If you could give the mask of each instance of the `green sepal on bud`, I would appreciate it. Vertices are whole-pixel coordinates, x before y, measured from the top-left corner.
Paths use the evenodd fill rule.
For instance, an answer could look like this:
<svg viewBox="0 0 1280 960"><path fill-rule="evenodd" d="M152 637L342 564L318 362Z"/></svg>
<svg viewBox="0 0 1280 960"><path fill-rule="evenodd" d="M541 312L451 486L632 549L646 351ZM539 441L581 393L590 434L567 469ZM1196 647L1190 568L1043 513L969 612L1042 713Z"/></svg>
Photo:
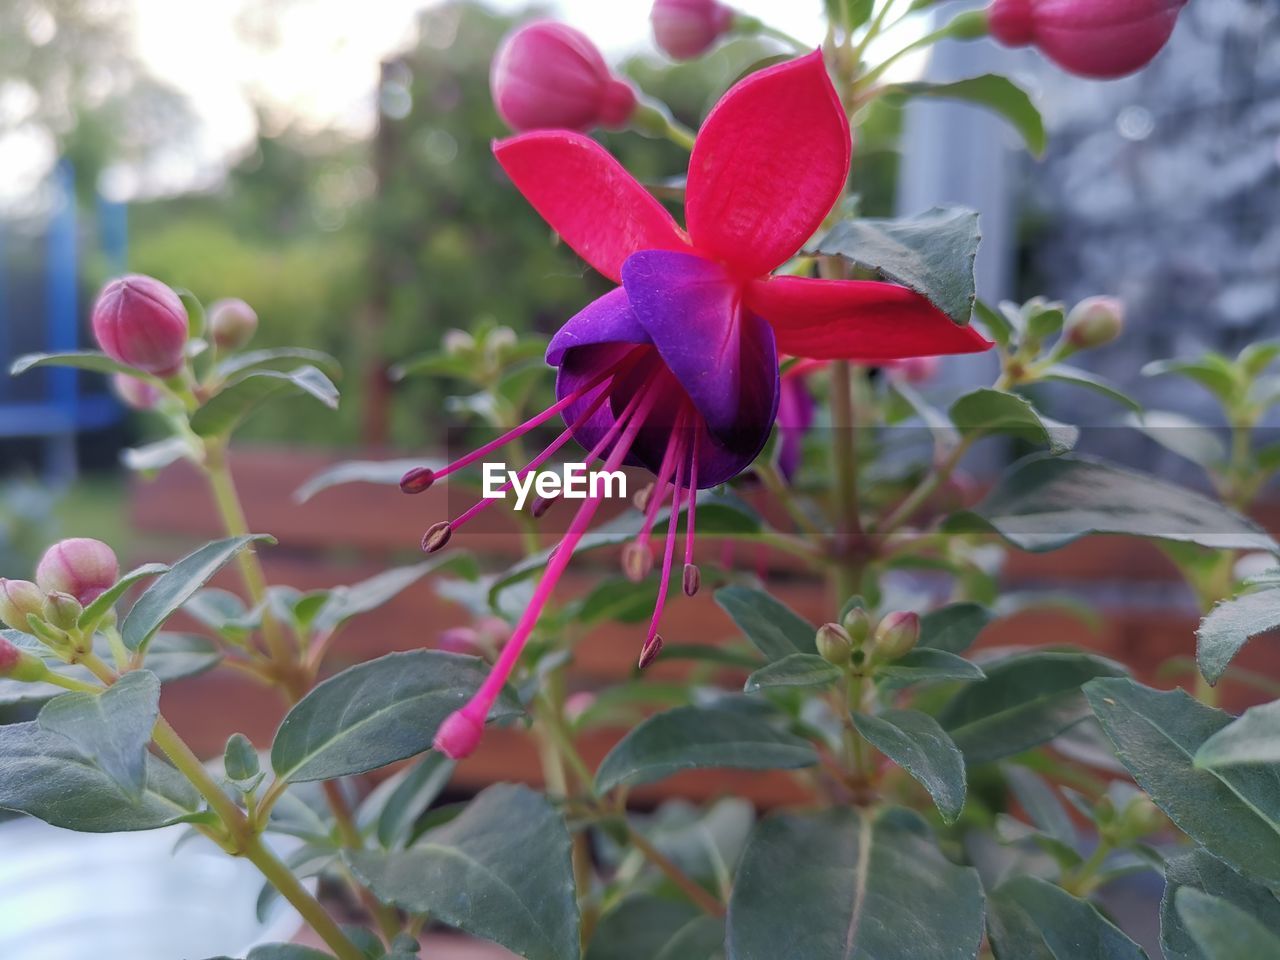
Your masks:
<svg viewBox="0 0 1280 960"><path fill-rule="evenodd" d="M47 623L63 631L71 631L76 630L80 616L83 612L83 607L76 598L66 593L55 591L48 594L44 600L40 616Z"/></svg>
<svg viewBox="0 0 1280 960"><path fill-rule="evenodd" d="M819 654L826 662L838 667L843 667L849 664L853 653L854 645L849 633L843 626L833 623L825 623L817 632L815 639L816 647Z"/></svg>
<svg viewBox="0 0 1280 960"><path fill-rule="evenodd" d="M872 621L867 611L858 605L848 610L842 620L842 625L854 646L859 648L871 637L873 626Z"/></svg>
<svg viewBox="0 0 1280 960"><path fill-rule="evenodd" d="M33 581L0 579L0 622L12 629L27 634L34 634L28 620L30 616L41 617L45 599L44 593Z"/></svg>
<svg viewBox="0 0 1280 960"><path fill-rule="evenodd" d="M0 636L0 678L26 683L42 682L49 674L48 667L41 658L19 648L10 641Z"/></svg>
<svg viewBox="0 0 1280 960"><path fill-rule="evenodd" d="M1113 297L1097 296L1080 301L1068 314L1065 325L1065 340L1071 347L1080 350L1100 347L1117 339L1123 330L1124 320L1124 307L1121 301Z"/></svg>
<svg viewBox="0 0 1280 960"><path fill-rule="evenodd" d="M1165 816L1153 802L1145 795L1133 797L1124 808L1113 829L1119 841L1125 844L1141 839L1161 829L1167 822Z"/></svg>
<svg viewBox="0 0 1280 960"><path fill-rule="evenodd" d="M920 634L920 620L917 613L900 611L888 614L880 623L875 632L874 651L877 658L884 661L895 661L917 646Z"/></svg>

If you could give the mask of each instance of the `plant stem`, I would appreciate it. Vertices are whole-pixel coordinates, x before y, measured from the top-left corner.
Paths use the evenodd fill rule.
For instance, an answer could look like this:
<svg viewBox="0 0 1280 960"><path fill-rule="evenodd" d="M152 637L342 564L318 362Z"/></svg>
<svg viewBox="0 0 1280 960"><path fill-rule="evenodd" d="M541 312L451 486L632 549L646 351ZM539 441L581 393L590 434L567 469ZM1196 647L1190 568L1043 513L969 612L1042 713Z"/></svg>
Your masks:
<svg viewBox="0 0 1280 960"><path fill-rule="evenodd" d="M353 815L337 781L325 781L322 786L344 845L354 850L364 849L364 841ZM357 881L354 876L347 872L348 882L374 920L388 944L401 932L401 925L396 911L378 900L376 896Z"/></svg>
<svg viewBox="0 0 1280 960"><path fill-rule="evenodd" d="M206 441L206 452L204 469L217 508L228 536L248 536L250 532L239 495L227 463L225 442L218 440ZM240 551L237 558L242 578L253 605L262 607L262 633L271 657L280 666L290 663L291 653L279 625L266 605L267 583L260 559L253 548Z"/></svg>
<svg viewBox="0 0 1280 960"><path fill-rule="evenodd" d="M669 879L697 906L705 912L714 917L724 917L726 913L725 905L685 873L681 868L668 858L628 822L623 819L633 845L656 867Z"/></svg>
<svg viewBox="0 0 1280 960"><path fill-rule="evenodd" d="M853 381L852 364L845 359L832 363L832 411L835 482L836 486L837 548L841 560L836 569L838 600L842 601L857 591L857 565L848 561L848 554L855 539L860 539L863 534L859 509L856 429L852 397Z"/></svg>
<svg viewBox="0 0 1280 960"><path fill-rule="evenodd" d="M952 474L973 444L982 436L982 432L976 430L964 437L951 451L883 521L875 526L874 532L880 535L891 533L910 520L925 503Z"/></svg>

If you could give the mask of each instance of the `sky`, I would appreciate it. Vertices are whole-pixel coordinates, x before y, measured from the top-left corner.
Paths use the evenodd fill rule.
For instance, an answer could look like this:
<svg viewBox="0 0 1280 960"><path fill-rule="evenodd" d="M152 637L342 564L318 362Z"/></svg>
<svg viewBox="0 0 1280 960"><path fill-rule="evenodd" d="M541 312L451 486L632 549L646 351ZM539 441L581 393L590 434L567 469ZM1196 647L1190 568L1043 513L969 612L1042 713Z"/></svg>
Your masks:
<svg viewBox="0 0 1280 960"><path fill-rule="evenodd" d="M124 201L138 195L175 192L216 182L229 160L251 143L255 133L254 101L264 101L285 110L292 119L312 128L336 128L357 136L367 135L375 121L374 95L380 60L411 43L417 14L434 0L364 0L356 6L366 14L354 16L351 0L295 0L277 5L281 18L264 22L253 0L132 0L132 24L137 55L151 74L185 95L200 123L196 134L143 176L129 169L110 170L103 187ZM652 49L648 17L651 0L553 0L548 5L558 17L586 32L613 61L639 49ZM735 0L736 7L817 46L823 35L822 0ZM0 193L26 190L48 162L50 151L29 145L28 150L10 149L1 161ZM490 6L515 10L528 6L527 0L489 0ZM260 42L268 29L270 43Z"/></svg>

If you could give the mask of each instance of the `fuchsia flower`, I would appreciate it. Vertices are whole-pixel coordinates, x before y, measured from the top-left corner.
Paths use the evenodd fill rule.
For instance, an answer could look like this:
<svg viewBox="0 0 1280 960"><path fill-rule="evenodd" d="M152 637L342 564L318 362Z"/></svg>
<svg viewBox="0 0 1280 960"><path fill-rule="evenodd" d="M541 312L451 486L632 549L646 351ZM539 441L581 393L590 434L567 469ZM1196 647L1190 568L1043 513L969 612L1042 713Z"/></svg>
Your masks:
<svg viewBox="0 0 1280 960"><path fill-rule="evenodd" d="M540 131L498 142L494 154L522 193L571 248L620 286L588 306L552 337L546 360L558 369L557 403L523 425L434 473L419 468L406 476L405 490L420 492L434 479L471 464L558 414L568 428L524 469L535 470L572 437L612 471L624 463L642 464L658 477L636 541L625 554L632 569L636 556L652 558L649 542L659 509L670 501L673 516L687 503L685 553L687 593L698 586L693 559L696 491L728 481L750 465L769 437L779 404L778 351L821 359L853 357L880 361L918 355L982 351L991 344L973 330L955 325L924 298L901 286L871 281L832 281L769 275L813 235L837 201L848 173L851 153L848 123L819 52L748 76L725 95L704 123L692 153L686 191L687 232L600 144L570 131ZM435 745L451 757L467 756L479 742L486 717L511 672L549 596L600 503L590 498L579 508L492 672L473 699L441 726ZM663 646L658 629L678 534L672 522L665 536L658 600L640 658L642 668ZM454 521L436 524L423 540L428 551L443 547L454 530L493 500L483 500Z"/></svg>
<svg viewBox="0 0 1280 960"><path fill-rule="evenodd" d="M736 11L717 0L655 0L650 15L657 47L674 59L683 60L695 58L710 49L719 38L732 30Z"/></svg>
<svg viewBox="0 0 1280 960"><path fill-rule="evenodd" d="M504 121L517 131L556 128L586 130L598 126L614 129L625 128L637 106L637 96L632 86L612 73L597 47L582 33L564 24L541 20L519 28L502 41L491 65L490 84L494 104Z"/></svg>
<svg viewBox="0 0 1280 960"><path fill-rule="evenodd" d="M1070 73L1097 79L1114 79L1134 72L1149 64L1169 40L1179 14L1188 0L994 0L988 11L989 32L999 42L1008 46L1034 45L1048 58Z"/></svg>
<svg viewBox="0 0 1280 960"><path fill-rule="evenodd" d="M174 291L161 282L145 275L130 275L112 281L103 289L93 307L91 321L95 336L103 351L117 361L158 376L171 376L182 366L188 334L188 316L185 306Z"/></svg>

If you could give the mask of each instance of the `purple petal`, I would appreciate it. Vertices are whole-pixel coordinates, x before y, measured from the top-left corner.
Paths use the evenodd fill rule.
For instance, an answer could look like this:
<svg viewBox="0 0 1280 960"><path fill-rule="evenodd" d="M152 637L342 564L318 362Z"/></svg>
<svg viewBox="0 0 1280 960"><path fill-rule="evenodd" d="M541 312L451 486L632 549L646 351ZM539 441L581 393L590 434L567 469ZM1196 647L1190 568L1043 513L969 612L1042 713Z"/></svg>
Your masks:
<svg viewBox="0 0 1280 960"><path fill-rule="evenodd" d="M640 324L630 306L626 292L622 287L618 287L594 301L565 323L549 342L545 361L552 366L561 366L566 352L577 347L616 343L643 344L651 342L648 334Z"/></svg>

